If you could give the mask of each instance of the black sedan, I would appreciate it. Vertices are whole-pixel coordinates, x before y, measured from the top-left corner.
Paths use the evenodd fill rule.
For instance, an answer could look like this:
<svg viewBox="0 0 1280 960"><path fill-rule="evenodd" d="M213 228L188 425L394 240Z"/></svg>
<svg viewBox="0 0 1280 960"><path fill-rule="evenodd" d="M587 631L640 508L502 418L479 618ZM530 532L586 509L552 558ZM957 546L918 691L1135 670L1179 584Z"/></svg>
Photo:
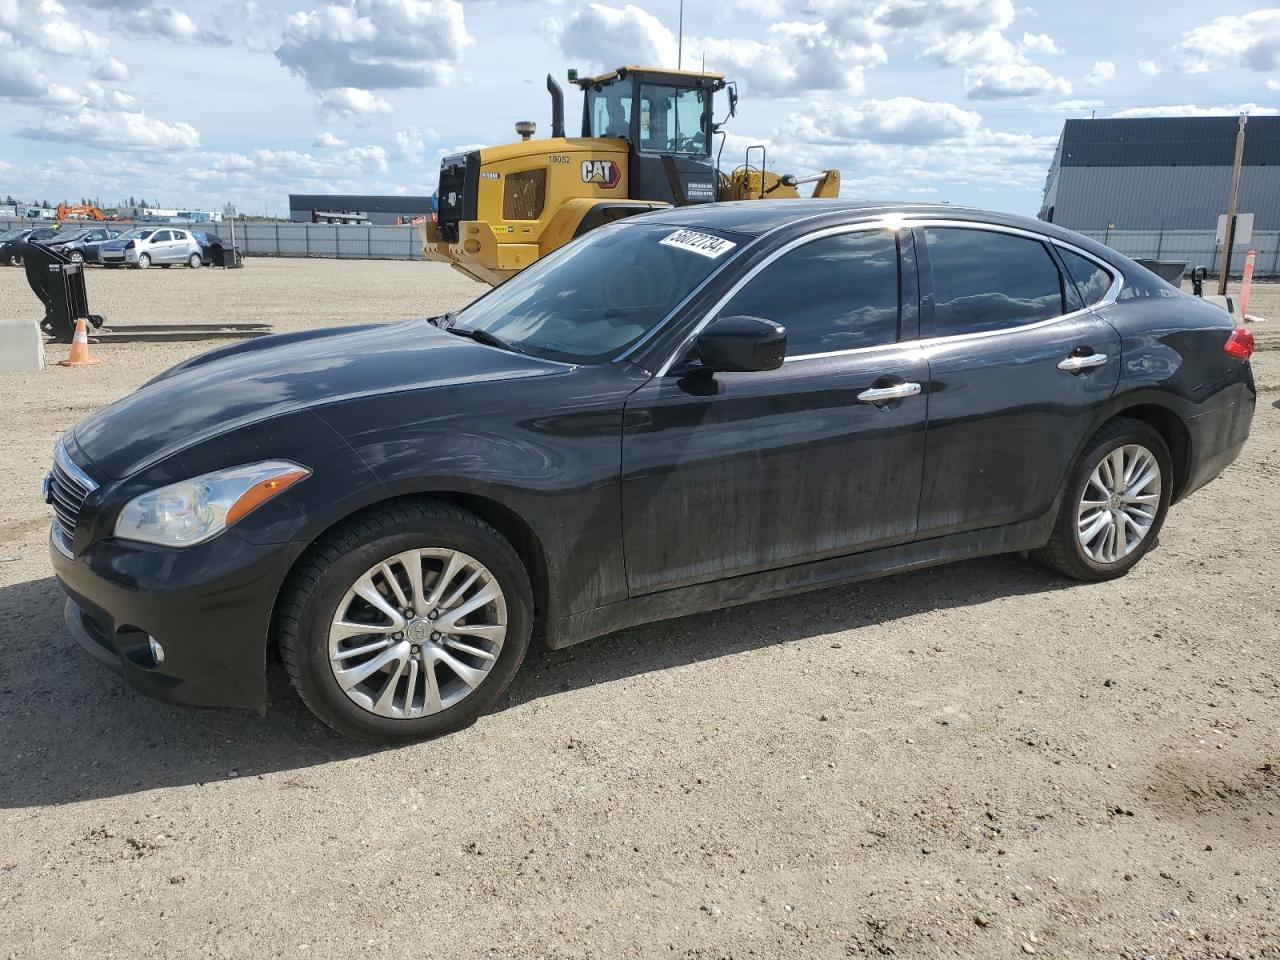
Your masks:
<svg viewBox="0 0 1280 960"><path fill-rule="evenodd" d="M45 242L56 237L59 231L57 227L50 228L19 228L7 231L0 237L0 265L22 266L23 244L28 241Z"/></svg>
<svg viewBox="0 0 1280 960"><path fill-rule="evenodd" d="M299 694L319 717L342 733L377 741L433 735L464 726L492 705L518 670L535 630L554 649L630 625L978 555L1018 551L1078 581L1120 577L1154 547L1169 506L1216 478L1241 452L1255 409L1251 336L1219 309L1182 293L1111 249L1047 223L947 206L870 205L827 200L710 205L655 212L592 231L451 316L402 323L316 330L241 343L191 359L79 424L60 441L45 492L54 509L51 560L68 597L66 621L82 645L145 692L179 703L264 708L266 658L278 649Z"/></svg>

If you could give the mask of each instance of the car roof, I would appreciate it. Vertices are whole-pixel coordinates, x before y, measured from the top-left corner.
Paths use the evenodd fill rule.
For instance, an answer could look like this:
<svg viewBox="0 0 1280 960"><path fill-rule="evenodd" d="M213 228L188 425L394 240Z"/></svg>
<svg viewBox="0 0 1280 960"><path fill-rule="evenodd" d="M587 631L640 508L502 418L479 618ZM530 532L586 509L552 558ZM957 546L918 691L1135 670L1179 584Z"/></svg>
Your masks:
<svg viewBox="0 0 1280 960"><path fill-rule="evenodd" d="M808 220L821 221L824 226L896 215L909 219L932 218L977 221L1023 228L1050 235L1067 235L1064 231L1046 222L1026 217L952 204L805 198L807 199L748 200L692 205L654 211L633 219L692 228L698 227L755 236Z"/></svg>

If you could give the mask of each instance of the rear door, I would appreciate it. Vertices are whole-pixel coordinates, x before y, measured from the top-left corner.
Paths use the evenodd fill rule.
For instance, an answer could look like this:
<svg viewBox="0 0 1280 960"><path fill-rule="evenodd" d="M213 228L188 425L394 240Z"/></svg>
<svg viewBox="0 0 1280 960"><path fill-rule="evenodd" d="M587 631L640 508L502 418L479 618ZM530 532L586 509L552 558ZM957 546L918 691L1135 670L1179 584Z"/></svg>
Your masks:
<svg viewBox="0 0 1280 960"><path fill-rule="evenodd" d="M780 369L764 372L705 374L685 358L633 394L626 406L623 445L623 524L628 583L634 595L840 555L911 539L915 533L923 454L927 363L914 339L917 327L917 290L910 231L902 232L906 255L900 270L897 233L884 229L846 230L801 240L745 279L711 316L752 315L776 321L787 328L787 357ZM879 400L869 391L889 389L893 395Z"/></svg>
<svg viewBox="0 0 1280 960"><path fill-rule="evenodd" d="M916 228L922 289L922 330L930 365L929 411L919 525L922 538L1031 519L1051 509L1075 453L1119 381L1120 339L1116 330L1087 308L1052 244L1034 234L985 225L949 223ZM1112 276L1104 271L1102 284L1109 288Z"/></svg>

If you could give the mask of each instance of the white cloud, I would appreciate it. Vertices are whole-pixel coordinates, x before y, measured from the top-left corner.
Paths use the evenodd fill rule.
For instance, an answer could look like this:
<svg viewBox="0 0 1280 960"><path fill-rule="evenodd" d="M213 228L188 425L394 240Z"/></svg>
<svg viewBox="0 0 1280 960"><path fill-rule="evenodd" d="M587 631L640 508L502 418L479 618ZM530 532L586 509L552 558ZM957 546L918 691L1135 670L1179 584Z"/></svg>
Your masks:
<svg viewBox="0 0 1280 960"><path fill-rule="evenodd" d="M1157 76L1161 71L1160 66L1151 60L1144 59L1138 61L1137 65L1140 74L1148 78Z"/></svg>
<svg viewBox="0 0 1280 960"><path fill-rule="evenodd" d="M685 66L706 59L708 64L740 81L751 94L764 96L832 89L857 92L863 88L863 68L886 62L885 50L877 43L851 42L824 23L789 20L772 23L758 35L746 38L685 37ZM592 2L561 20L548 21L547 30L565 58L603 69L630 63L673 67L677 65L677 37L666 25L638 5L614 6Z"/></svg>
<svg viewBox="0 0 1280 960"><path fill-rule="evenodd" d="M1046 34L1038 34L1024 33L1021 42L1022 48L1027 51L1047 55L1060 55L1065 52L1056 44L1053 38Z"/></svg>
<svg viewBox="0 0 1280 960"><path fill-rule="evenodd" d="M915 36L927 43L960 33L976 34L991 30L1002 31L1012 23L1015 13L1012 0L808 0L807 9L823 18L843 36L863 43L894 33Z"/></svg>
<svg viewBox="0 0 1280 960"><path fill-rule="evenodd" d="M127 82L132 79L131 71L124 63L112 56L108 56L95 65L91 73L95 79L106 82Z"/></svg>
<svg viewBox="0 0 1280 960"><path fill-rule="evenodd" d="M317 95L317 111L321 119L327 122L350 121L360 125L368 124L378 116L390 114L394 110L388 101L366 90L348 87L320 91Z"/></svg>
<svg viewBox="0 0 1280 960"><path fill-rule="evenodd" d="M1047 95L1069 95L1073 89L1067 80L1055 76L1043 67L1029 64L1008 63L1004 64L981 64L965 68L965 85L967 96L973 99L993 99L1022 98Z"/></svg>
<svg viewBox="0 0 1280 960"><path fill-rule="evenodd" d="M86 105L94 109L104 111L135 112L139 111L136 98L119 90L109 90L94 82L90 81L85 86L85 94L84 101Z"/></svg>
<svg viewBox="0 0 1280 960"><path fill-rule="evenodd" d="M0 99L56 107L79 107L84 101L80 94L71 87L52 82L42 70L40 64L32 54L21 48L17 42L5 32L0 31Z"/></svg>
<svg viewBox="0 0 1280 960"><path fill-rule="evenodd" d="M1235 116L1243 112L1255 115L1276 115L1280 112L1277 108L1250 103L1204 107L1192 104L1170 105L1129 108L1110 114L1115 118Z"/></svg>
<svg viewBox="0 0 1280 960"><path fill-rule="evenodd" d="M1058 102L1054 104L1036 108L1043 111L1050 111L1081 112L1098 108L1104 105L1104 101L1096 99L1071 99Z"/></svg>
<svg viewBox="0 0 1280 960"><path fill-rule="evenodd" d="M338 149L348 146L348 142L338 137L330 131L324 131L317 136L314 145L323 149Z"/></svg>
<svg viewBox="0 0 1280 960"><path fill-rule="evenodd" d="M624 64L639 64L675 67L677 59L677 40L673 32L644 8L631 4L618 8L599 3L589 3L571 13L566 20L552 20L547 25L548 31L564 55L599 67L611 68Z"/></svg>
<svg viewBox="0 0 1280 960"><path fill-rule="evenodd" d="M159 37L179 44L220 46L229 44L230 40L226 37L201 27L186 13L167 6L149 6L144 3L121 14L118 20L125 30L139 35Z"/></svg>
<svg viewBox="0 0 1280 960"><path fill-rule="evenodd" d="M1200 73L1232 65L1239 65L1258 71L1280 70L1280 8L1273 7L1268 9L1261 9L1239 16L1223 16L1186 32L1175 50L1182 68L1189 73Z"/></svg>
<svg viewBox="0 0 1280 960"><path fill-rule="evenodd" d="M749 92L760 95L784 95L819 90L862 91L864 84L863 72L865 67L885 63L888 57L880 44L861 44L842 41L823 24L789 21L770 25L762 40L720 39L697 39L687 42L687 49L706 54L708 61L742 81Z"/></svg>
<svg viewBox="0 0 1280 960"><path fill-rule="evenodd" d="M438 134L432 129L422 130L414 128L399 130L394 135L395 147L392 154L395 159L416 165L423 164L428 147L428 142L438 140Z"/></svg>
<svg viewBox="0 0 1280 960"><path fill-rule="evenodd" d="M65 8L55 0L0 0L0 30L5 31L25 48L34 48L41 53L98 61L108 56L109 43L106 38L78 26L75 21L79 18L70 16Z"/></svg>
<svg viewBox="0 0 1280 960"><path fill-rule="evenodd" d="M1268 89L1274 92L1280 92L1280 80L1272 78L1267 78L1266 85Z"/></svg>
<svg viewBox="0 0 1280 960"><path fill-rule="evenodd" d="M1116 69L1114 63L1107 61L1096 61L1084 78L1086 84L1096 87L1105 85L1116 77Z"/></svg>
<svg viewBox="0 0 1280 960"><path fill-rule="evenodd" d="M127 151L159 151L182 152L194 150L199 146L199 133L193 126L185 122L170 123L149 117L142 111L107 110L86 106L74 112L55 113L44 116L39 126L17 131L20 136L34 139L66 142L103 149Z"/></svg>
<svg viewBox="0 0 1280 960"><path fill-rule="evenodd" d="M854 107L837 107L823 112L798 114L782 127L783 137L814 144L844 143L859 140L881 143L904 144L924 144L970 136L981 128L982 119L979 113L961 108L951 103L924 101L910 97L899 97L886 100L867 100Z"/></svg>
<svg viewBox="0 0 1280 960"><path fill-rule="evenodd" d="M443 84L449 80L464 48L473 42L465 27L463 5L456 0L352 0L346 3L325 4L313 10L294 13L286 22L283 42L275 51L279 62L304 79L312 90L411 88Z"/></svg>

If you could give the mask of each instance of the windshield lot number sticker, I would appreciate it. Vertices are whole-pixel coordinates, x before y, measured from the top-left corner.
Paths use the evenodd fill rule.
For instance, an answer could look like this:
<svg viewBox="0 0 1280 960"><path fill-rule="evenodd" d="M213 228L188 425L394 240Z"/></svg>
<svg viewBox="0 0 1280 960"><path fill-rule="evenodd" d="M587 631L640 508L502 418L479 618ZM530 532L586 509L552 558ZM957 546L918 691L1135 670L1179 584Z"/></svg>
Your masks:
<svg viewBox="0 0 1280 960"><path fill-rule="evenodd" d="M736 243L722 238L689 230L679 230L661 240L659 244L680 248L713 259L720 257L735 247Z"/></svg>

